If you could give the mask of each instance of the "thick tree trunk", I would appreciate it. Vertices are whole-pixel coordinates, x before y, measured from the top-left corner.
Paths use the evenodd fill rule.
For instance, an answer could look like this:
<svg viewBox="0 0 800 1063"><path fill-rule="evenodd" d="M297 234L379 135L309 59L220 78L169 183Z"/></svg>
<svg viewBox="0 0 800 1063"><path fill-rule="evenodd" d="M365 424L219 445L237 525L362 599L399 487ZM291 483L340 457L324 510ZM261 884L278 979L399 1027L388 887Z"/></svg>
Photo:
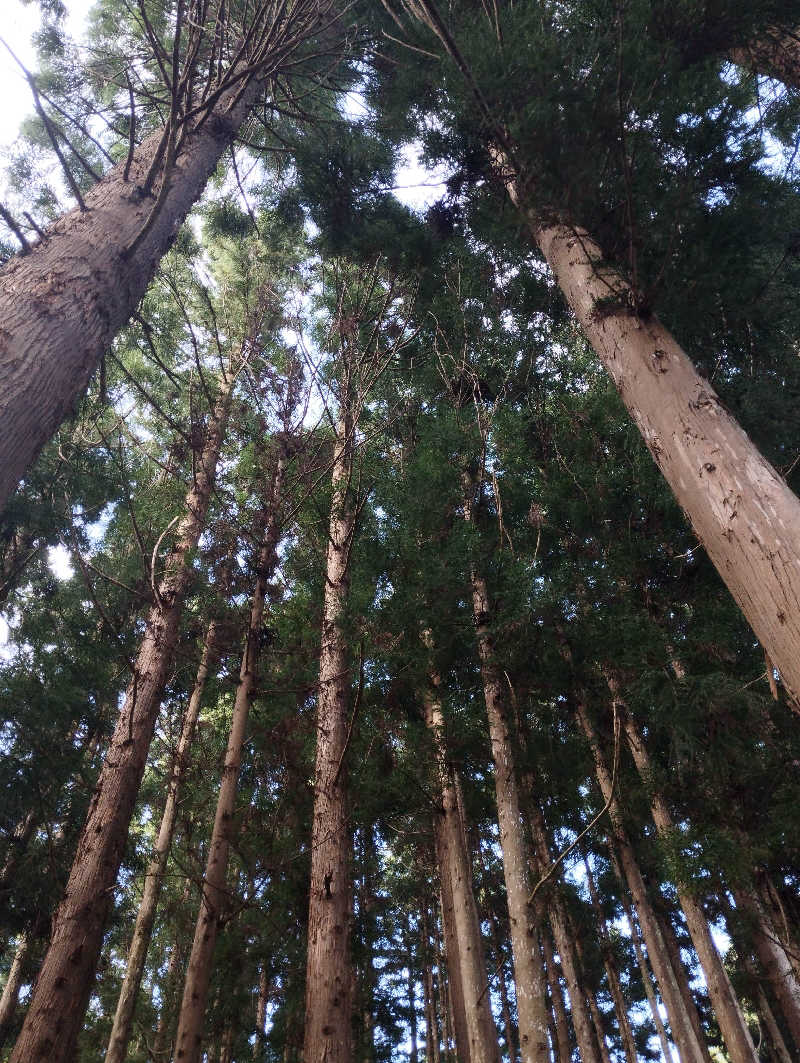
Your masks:
<svg viewBox="0 0 800 1063"><path fill-rule="evenodd" d="M19 995L25 978L25 970L33 939L31 932L27 931L21 934L17 941L17 945L0 1001L0 1051L1 1051L13 1023L19 999Z"/></svg>
<svg viewBox="0 0 800 1063"><path fill-rule="evenodd" d="M352 1063L352 981L350 941L352 914L352 831L348 821L346 756L350 715L350 665L343 624L350 586L349 560L355 528L355 512L349 490L353 467L353 412L345 410L337 426L332 476L333 491L326 564L317 720L317 737L311 853L311 877L307 958L304 1063Z"/></svg>
<svg viewBox="0 0 800 1063"><path fill-rule="evenodd" d="M800 549L795 531L800 525L800 501L756 448L719 399L708 380L700 376L674 338L655 316L636 313L637 297L627 282L604 260L599 246L586 231L563 225L542 224L530 209L508 161L497 155L509 195L520 210L567 301L616 386L655 461L690 520L698 538L780 674L787 691L800 711Z"/></svg>
<svg viewBox="0 0 800 1063"><path fill-rule="evenodd" d="M609 803L609 811L617 853L637 911L649 958L659 985L669 1019L673 1038L683 1063L706 1063L706 1054L693 1029L664 940L622 820L621 812L612 791L612 779L605 762L596 733L583 704L579 698L576 707L577 716L591 747L597 777L604 800Z"/></svg>
<svg viewBox="0 0 800 1063"><path fill-rule="evenodd" d="M556 1040L558 1063L571 1063L572 1051L568 1020L563 997L561 983L556 965L553 946L549 933L545 928L542 932L543 949L550 992L551 1004L554 1016Z"/></svg>
<svg viewBox="0 0 800 1063"><path fill-rule="evenodd" d="M796 89L800 88L800 32L796 29L792 32L775 29L761 34L757 39L733 50L728 54L732 62L773 79L781 81L786 85Z"/></svg>
<svg viewBox="0 0 800 1063"><path fill-rule="evenodd" d="M186 497L186 511L179 524L176 545L168 557L156 604L151 609L132 678L91 802L62 902L54 918L51 942L41 968L26 1018L11 1058L12 1063L65 1063L74 1057L75 1041L82 1023L101 946L105 924L166 681L173 660L183 602L192 575L187 556L196 546L205 522L232 397L234 377L230 376L225 382L208 424L203 451L198 459L195 479Z"/></svg>
<svg viewBox="0 0 800 1063"><path fill-rule="evenodd" d="M795 978L791 963L771 924L757 895L743 889L733 890L736 907L744 916L750 929L755 950L765 974L770 983L796 1047L800 1050L800 985Z"/></svg>
<svg viewBox="0 0 800 1063"><path fill-rule="evenodd" d="M464 1016L466 1043L459 1041L459 1022L456 1023L456 1046L459 1063L499 1063L499 1048L496 1030L490 1008L486 967L480 935L480 929L471 881L472 877L458 803L455 772L447 754L443 712L438 693L439 677L432 673L431 684L424 692L425 720L433 739L438 769L442 805L433 823L443 896L443 920L448 947L454 939L457 955L455 959L448 951L448 965L451 982L458 981Z"/></svg>
<svg viewBox="0 0 800 1063"><path fill-rule="evenodd" d="M490 625L491 607L486 580L472 563L470 573L476 636L493 759L500 840L509 917L516 992L521 1063L549 1063L545 976L542 965L538 936L528 901L530 892L529 867L504 687L496 660ZM465 521L472 522L474 485L468 473L463 476Z"/></svg>
<svg viewBox="0 0 800 1063"><path fill-rule="evenodd" d="M263 541L259 551L247 631L213 827L208 852L194 937L187 969L175 1043L175 1060L181 1063L198 1063L203 1041L203 1029L215 947L220 924L228 906L227 874L229 850L235 835L234 816L242 753L253 694L257 684L267 588L275 570L280 526L279 512L283 483L285 456L280 452L262 515Z"/></svg>
<svg viewBox="0 0 800 1063"><path fill-rule="evenodd" d="M562 897L557 891L557 885L551 881L547 902L549 919L565 979L570 1002L573 1024L580 1054L583 1063L602 1063L599 1059L590 1016L580 979L573 941L578 945L570 931ZM546 873L552 864L543 816L539 807L531 796L529 812L530 826L540 873Z"/></svg>
<svg viewBox="0 0 800 1063"><path fill-rule="evenodd" d="M196 679L184 717L180 736L168 780L166 798L159 830L152 857L145 874L144 887L128 956L126 969L113 1022L105 1063L125 1063L135 1008L151 938L159 898L176 824L181 785L189 763L191 746L202 703L207 677L217 660L219 649L219 632L217 622L212 619L208 626Z"/></svg>
<svg viewBox="0 0 800 1063"><path fill-rule="evenodd" d="M722 1035L733 1063L757 1063L756 1051L729 978L712 938L705 915L700 904L680 883L676 883L679 901L686 920L688 929L704 975L709 994ZM609 674L607 678L612 695L616 699L630 750L640 777L650 793L651 811L658 835L666 839L674 832L674 824L668 808L661 794L652 787L653 776L651 762L641 735L620 697L617 679Z"/></svg>

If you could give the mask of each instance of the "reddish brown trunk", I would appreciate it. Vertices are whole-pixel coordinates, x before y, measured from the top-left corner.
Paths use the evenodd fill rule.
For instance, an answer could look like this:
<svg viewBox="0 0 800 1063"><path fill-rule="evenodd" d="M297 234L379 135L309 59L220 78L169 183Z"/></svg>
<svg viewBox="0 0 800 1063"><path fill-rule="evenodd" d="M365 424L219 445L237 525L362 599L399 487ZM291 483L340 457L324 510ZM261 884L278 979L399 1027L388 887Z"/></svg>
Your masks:
<svg viewBox="0 0 800 1063"><path fill-rule="evenodd" d="M734 63L776 80L796 89L800 88L800 30L795 29L792 33L786 30L772 29L761 33L757 39L731 51L729 57Z"/></svg>
<svg viewBox="0 0 800 1063"><path fill-rule="evenodd" d="M203 1041L203 1027L218 929L228 906L227 873L230 846L235 837L234 816L241 760L252 697L257 683L267 587L275 571L280 524L279 513L285 458L282 452L278 457L275 471L263 514L263 541L259 553L246 638L213 827L210 841L194 938L187 969L176 1037L175 1059L181 1063L198 1063Z"/></svg>
<svg viewBox="0 0 800 1063"><path fill-rule="evenodd" d="M705 978L709 994L724 1040L733 1063L757 1063L755 1048L731 983L712 938L705 915L699 902L681 883L676 883L679 900L687 922L687 926ZM628 744L638 772L645 786L650 788L651 811L658 834L666 839L674 832L674 825L670 812L661 794L652 788L653 773L648 753L641 735L620 697L618 680L608 672L607 678L610 690L617 703L617 711L621 714ZM676 970L676 976L681 977L684 969L680 963L681 971Z"/></svg>
<svg viewBox="0 0 800 1063"><path fill-rule="evenodd" d="M143 892L127 960L127 965L113 1022L105 1063L124 1063L131 1033L135 1008L151 938L159 898L176 824L182 780L188 767L192 742L201 707L207 678L218 657L219 632L217 622L212 620L208 627L196 678L184 719L167 786L167 793L159 831L150 863L146 871Z"/></svg>
<svg viewBox="0 0 800 1063"><path fill-rule="evenodd" d="M554 1016L556 1040L554 1048L557 1049L557 1055L559 1063L570 1063L572 1054L569 1028L559 975L555 960L553 946L549 933L545 930L542 934L543 949L550 992L550 1000Z"/></svg>
<svg viewBox="0 0 800 1063"><path fill-rule="evenodd" d="M565 225L541 224L520 192L513 166L501 154L497 156L510 197L519 209L570 306L615 385L655 461L690 520L698 538L776 667L792 700L800 708L800 555L795 530L800 524L800 502L723 405L706 378L699 375L676 340L655 316L636 314L637 297L629 284L604 260L600 248L588 232Z"/></svg>
<svg viewBox="0 0 800 1063"><path fill-rule="evenodd" d="M443 896L443 920L448 946L457 948L457 962L448 951L448 966L452 983L458 979L466 1029L459 1043L459 1022L456 1023L456 1044L459 1061L465 1060L469 1063L499 1063L499 1047L490 1005L486 967L480 934L480 928L471 881L471 872L463 827L458 805L456 774L447 754L443 713L438 694L439 677L432 673L430 686L424 693L426 723L433 739L438 769L442 806L433 823ZM426 634L426 641L430 649L430 636Z"/></svg>
<svg viewBox="0 0 800 1063"><path fill-rule="evenodd" d="M578 719L589 742L602 795L608 804L616 851L637 911L649 958L656 976L669 1019L673 1038L683 1063L706 1063L706 1051L696 1036L657 920L648 896L612 787L612 778L604 759L598 738L584 705L579 698L576 707Z"/></svg>
<svg viewBox="0 0 800 1063"><path fill-rule="evenodd" d="M173 659L183 601L190 578L188 555L196 546L204 524L229 411L234 381L232 375L226 382L208 425L204 448L198 462L196 478L186 497L186 511L179 525L176 545L168 558L158 594L158 602L151 610L132 679L94 792L65 893L54 918L51 942L41 968L25 1021L11 1058L12 1063L61 1063L74 1058L75 1041L83 1019L102 942L102 936L167 677ZM75 927L81 927L78 941Z"/></svg>
<svg viewBox="0 0 800 1063"><path fill-rule="evenodd" d="M317 738L311 854L311 880L308 937L304 1063L352 1063L352 978L349 936L352 917L352 839L347 812L347 769L345 763L350 715L350 669L348 652L342 625L350 588L349 558L355 527L355 512L348 491L353 469L353 415L346 409L337 427L332 479L333 492L327 553L317 718Z"/></svg>
<svg viewBox="0 0 800 1063"><path fill-rule="evenodd" d="M475 628L494 767L496 799L516 988L520 1052L523 1063L549 1063L545 980L537 932L528 901L530 892L529 865L510 730L507 697L498 665L490 627L491 607L486 580L472 563L470 570ZM464 519L472 522L474 486L469 474L464 473Z"/></svg>

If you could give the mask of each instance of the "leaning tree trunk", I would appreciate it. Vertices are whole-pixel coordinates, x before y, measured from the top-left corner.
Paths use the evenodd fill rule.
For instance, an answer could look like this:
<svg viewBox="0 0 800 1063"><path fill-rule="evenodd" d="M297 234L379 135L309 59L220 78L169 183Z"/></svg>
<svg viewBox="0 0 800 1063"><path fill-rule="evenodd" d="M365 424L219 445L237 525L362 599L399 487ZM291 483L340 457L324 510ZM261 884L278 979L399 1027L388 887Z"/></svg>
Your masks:
<svg viewBox="0 0 800 1063"><path fill-rule="evenodd" d="M198 459L195 479L186 496L186 511L179 524L176 545L168 557L155 604L151 610L125 700L91 801L63 899L54 917L51 941L39 974L28 1011L10 1063L66 1063L74 1058L76 1040L86 1010L109 909L164 690L177 643L182 605L192 575L188 557L199 541L212 493L218 458L228 418L235 379L232 374L225 381L208 424L202 453Z"/></svg>
<svg viewBox="0 0 800 1063"><path fill-rule="evenodd" d="M701 965L712 1004L724 1040L733 1063L757 1063L757 1056L751 1036L729 978L712 938L705 915L699 902L680 883L676 883L679 901L684 914L691 939ZM615 677L608 672L607 679L613 696L617 701L629 747L642 782L649 789L652 816L659 836L666 839L674 832L674 823L663 796L652 785L653 777L650 759L640 733L624 704L620 700L618 683Z"/></svg>
<svg viewBox="0 0 800 1063"><path fill-rule="evenodd" d="M120 991L105 1059L105 1063L124 1063L131 1034L135 1008L153 928L159 898L176 824L181 786L189 763L191 746L201 707L207 678L219 655L219 624L213 618L208 626L195 682L184 717L180 736L171 767L162 817L151 860L146 870L143 890L128 956L125 976Z"/></svg>
<svg viewBox="0 0 800 1063"><path fill-rule="evenodd" d="M215 947L219 928L228 906L227 874L229 851L235 836L234 816L241 761L252 699L257 683L267 589L277 563L277 549L280 527L279 512L283 483L285 456L280 452L262 517L263 539L257 558L257 575L252 595L251 606L218 798L203 880L200 904L192 947L188 963L176 1036L174 1058L181 1063L198 1063L203 1041L203 1029Z"/></svg>
<svg viewBox="0 0 800 1063"><path fill-rule="evenodd" d="M0 1053L11 1028L18 1004L20 992L23 984L27 962L33 940L33 934L29 931L25 931L19 937L7 978L0 1000Z"/></svg>
<svg viewBox="0 0 800 1063"><path fill-rule="evenodd" d="M594 761L596 774L604 800L608 802L614 840L620 862L634 902L649 956L669 1018L673 1038L683 1063L706 1063L703 1046L695 1035L668 953L626 830L623 823L620 808L613 793L612 777L607 768L597 735L580 698L576 705L577 716L589 743Z"/></svg>
<svg viewBox="0 0 800 1063"><path fill-rule="evenodd" d="M737 908L742 914L752 935L753 944L759 960L783 1013L785 1021L796 1047L800 1052L800 985L795 978L791 963L757 895L744 889L736 889L733 893Z"/></svg>
<svg viewBox="0 0 800 1063"><path fill-rule="evenodd" d="M354 433L352 412L346 409L337 425L332 475L333 488L326 565L317 714L317 736L311 852L311 870L306 987L304 1063L352 1063L352 984L350 934L352 915L352 832L348 819L346 754L349 735L350 670L348 649L343 624L350 588L350 558L356 515L349 489L353 470Z"/></svg>
<svg viewBox="0 0 800 1063"><path fill-rule="evenodd" d="M505 692L490 628L491 606L486 581L473 562L470 569L474 621L493 760L500 843L508 908L517 1003L520 1052L522 1063L547 1063L549 1056L547 1029L546 986L537 931L533 921L530 905L529 859L523 825ZM464 519L473 522L474 485L469 473L463 475L464 499Z"/></svg>

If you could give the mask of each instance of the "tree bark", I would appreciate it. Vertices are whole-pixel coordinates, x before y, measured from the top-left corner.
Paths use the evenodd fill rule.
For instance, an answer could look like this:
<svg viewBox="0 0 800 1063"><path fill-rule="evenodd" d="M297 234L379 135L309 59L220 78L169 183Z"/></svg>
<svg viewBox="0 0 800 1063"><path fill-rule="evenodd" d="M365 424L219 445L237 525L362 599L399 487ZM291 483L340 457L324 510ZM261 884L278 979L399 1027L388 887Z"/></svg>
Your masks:
<svg viewBox="0 0 800 1063"><path fill-rule="evenodd" d="M208 852L194 937L187 969L175 1043L175 1059L181 1063L198 1063L203 1041L203 1029L215 947L220 924L228 906L227 873L230 846L235 837L234 815L242 753L253 694L257 684L267 589L277 563L277 548L280 531L279 513L286 454L282 450L277 457L273 478L260 520L263 537L258 556L248 624L216 810Z"/></svg>
<svg viewBox="0 0 800 1063"><path fill-rule="evenodd" d="M54 918L52 937L36 983L28 1012L10 1063L31 1063L45 1059L50 1063L65 1063L74 1057L75 1042L82 1023L101 946L104 928L169 669L173 660L183 602L192 575L187 557L197 544L204 525L229 412L235 377L225 379L207 428L203 450L198 460L195 479L186 496L186 509L178 528L176 544L168 558L155 605L151 608L132 679L89 808L64 896Z"/></svg>
<svg viewBox="0 0 800 1063"><path fill-rule="evenodd" d="M168 781L166 798L159 830L152 857L145 874L144 886L128 956L126 969L114 1017L105 1063L125 1063L135 1009L153 929L161 889L174 834L182 782L189 764L191 747L203 699L206 681L210 670L215 666L219 652L219 630L217 622L213 618L208 626L195 682L184 717L178 745L174 756Z"/></svg>
<svg viewBox="0 0 800 1063"><path fill-rule="evenodd" d="M628 1013L628 1007L624 997L617 967L602 908L587 857L584 855L584 864L592 906L596 917L605 969L627 1063L637 1063L637 1052ZM640 968L643 979L649 981L649 972ZM665 1052L665 1059L669 1062L669 1054Z"/></svg>
<svg viewBox="0 0 800 1063"><path fill-rule="evenodd" d="M353 413L346 407L337 425L332 475L333 490L327 551L317 716L317 736L311 854L311 881L308 931L304 1063L352 1063L352 981L350 939L352 915L352 832L348 821L347 772L345 761L349 734L350 704L350 665L343 624L350 588L350 553L355 530L355 512L349 490L353 469Z"/></svg>
<svg viewBox="0 0 800 1063"><path fill-rule="evenodd" d="M558 892L556 883L551 880L549 894L547 898L548 915L566 983L571 1007L572 1019L579 1050L583 1063L600 1063L592 1028L592 1022L581 983L573 942L578 943L570 931L566 912L562 898ZM529 817L538 866L542 874L550 869L552 861L546 835L544 820L538 804L531 798Z"/></svg>
<svg viewBox="0 0 800 1063"><path fill-rule="evenodd" d="M520 1050L522 1063L549 1063L545 977L537 933L528 901L530 890L528 853L525 839L505 692L497 663L490 625L491 607L486 580L471 562L470 575L476 636L493 758L500 841L509 916L517 1005ZM468 523L473 521L474 483L466 472L463 477L464 497L464 518Z"/></svg>
<svg viewBox="0 0 800 1063"><path fill-rule="evenodd" d="M558 970L556 965L553 946L549 933L546 929L542 931L543 950L550 991L551 1004L554 1015L557 1053L558 1063L570 1063L572 1055L569 1027Z"/></svg>
<svg viewBox="0 0 800 1063"><path fill-rule="evenodd" d="M800 88L800 36L796 28L793 32L777 29L769 29L752 41L731 51L728 56L732 62L753 71L782 82L786 85L795 89Z"/></svg>
<svg viewBox="0 0 800 1063"><path fill-rule="evenodd" d="M756 1002L758 1011L767 1029L767 1035L776 1063L792 1063L792 1058L789 1052L763 988L759 983L756 987Z"/></svg>
<svg viewBox="0 0 800 1063"><path fill-rule="evenodd" d="M25 974L25 970L32 943L32 934L28 930L19 935L16 948L5 985L0 1000L0 1051L1 1051L13 1023Z"/></svg>
<svg viewBox="0 0 800 1063"><path fill-rule="evenodd" d="M611 378L654 459L691 522L700 542L776 667L795 707L800 711L800 552L795 531L800 524L800 501L758 450L721 402L707 379L700 376L670 332L652 315L637 313L637 295L625 279L604 260L599 246L584 229L541 222L529 206L513 167L501 152L496 155L509 196L520 211L573 312Z"/></svg>
<svg viewBox="0 0 800 1063"><path fill-rule="evenodd" d="M751 1036L729 978L713 940L701 905L680 883L676 883L678 898L686 920L688 929L704 975L709 994L722 1035L733 1063L757 1063L757 1056ZM658 835L666 839L674 832L674 823L663 796L653 786L653 774L649 756L640 732L619 695L618 680L609 673L607 679L612 696L616 699L629 747L638 772L650 795L651 811Z"/></svg>
<svg viewBox="0 0 800 1063"><path fill-rule="evenodd" d="M425 1056L426 1063L440 1063L440 1047L441 1039L433 972L433 959L431 953L431 942L428 921L428 912L426 902L421 912L422 949L424 966L423 973L423 984L425 1005L426 1025ZM442 989L440 971L440 995Z"/></svg>
<svg viewBox="0 0 800 1063"><path fill-rule="evenodd" d="M433 738L442 804L433 824L443 897L443 919L448 950L455 947L456 958L448 951L448 965L451 983L458 981L465 1029L460 1031L460 1015L455 1017L456 1049L460 1063L499 1063L499 1045L490 1006L486 967L480 935L480 929L471 881L471 873L459 809L454 768L447 754L443 712L438 693L439 676L432 672L430 685L423 693L426 724ZM430 636L426 632L425 641L430 649Z"/></svg>
<svg viewBox="0 0 800 1063"><path fill-rule="evenodd" d="M645 887L633 850L623 823L620 809L612 790L612 778L605 763L596 733L583 703L579 698L576 705L577 716L591 748L597 777L604 800L609 803L609 811L617 853L637 911L649 958L659 984L669 1019L673 1038L683 1063L706 1063L705 1052L693 1029L663 937Z"/></svg>
<svg viewBox="0 0 800 1063"><path fill-rule="evenodd" d="M264 1059L266 1047L266 1030L267 1008L269 990L266 963L261 966L259 977L259 986L256 1007L256 1026L253 1053L254 1063L264 1063Z"/></svg>
<svg viewBox="0 0 800 1063"><path fill-rule="evenodd" d="M770 922L756 893L737 888L733 893L737 908L744 916L750 929L755 950L765 974L771 985L795 1045L800 1049L800 986L795 978L791 963Z"/></svg>
<svg viewBox="0 0 800 1063"><path fill-rule="evenodd" d="M155 131L135 149L131 162L114 166L85 196L85 210L78 207L59 218L29 253L16 256L0 272L0 457L0 511L25 472L79 398L105 350L139 303L161 260L221 158L264 89L264 83L291 60L298 47L331 18L324 3L308 0L283 9L272 21L269 53L256 56L262 44L254 21L246 59L222 76L228 82L208 113L181 126L180 150L157 195L144 188L151 165L158 158L165 130ZM153 225L148 222L157 201L158 209Z"/></svg>

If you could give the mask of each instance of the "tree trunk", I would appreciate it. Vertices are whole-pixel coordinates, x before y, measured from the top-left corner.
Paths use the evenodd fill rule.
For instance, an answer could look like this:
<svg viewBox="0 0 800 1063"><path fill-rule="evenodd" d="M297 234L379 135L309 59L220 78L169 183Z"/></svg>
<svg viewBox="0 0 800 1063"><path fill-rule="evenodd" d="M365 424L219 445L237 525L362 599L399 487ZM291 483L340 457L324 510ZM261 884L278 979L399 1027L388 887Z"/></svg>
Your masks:
<svg viewBox="0 0 800 1063"><path fill-rule="evenodd" d="M171 1047L168 1042L171 1021L174 1014L173 1008L177 983L180 958L180 950L176 939L171 950L167 969L162 986L160 1013L152 1048L152 1056L155 1063L166 1063L171 1057ZM188 882L184 894L184 903L188 900L190 892Z"/></svg>
<svg viewBox="0 0 800 1063"><path fill-rule="evenodd" d="M490 630L491 606L486 581L473 563L470 567L474 620L493 759L500 842L509 915L517 1006L520 1050L522 1063L549 1063L545 978L537 933L528 901L530 892L529 867L504 687L496 660L493 638ZM465 521L471 522L473 518L474 483L466 472L463 477Z"/></svg>
<svg viewBox="0 0 800 1063"><path fill-rule="evenodd" d="M0 511L18 482L81 395L100 358L138 304L181 225L264 88L265 80L293 59L295 51L325 23L333 21L325 6L311 0L286 7L271 23L269 52L256 57L265 40L259 39L258 20L236 32L248 34L248 53L238 67L222 74L228 81L208 112L180 127L180 151L157 196L145 189L147 174L158 155L165 130L155 131L135 149L130 164L117 164L85 196L85 211L77 207L57 220L28 254L15 256L0 272L0 453ZM155 202L159 204L154 223L150 223Z"/></svg>
<svg viewBox="0 0 800 1063"><path fill-rule="evenodd" d="M756 1051L729 978L713 940L701 905L680 883L676 883L679 900L686 919L688 929L704 975L709 994L722 1035L733 1063L757 1063ZM608 673L607 679L622 718L626 736L637 770L645 787L649 790L652 816L659 836L666 839L674 832L674 825L670 812L662 796L652 787L653 775L649 756L639 731L621 699L617 679Z"/></svg>
<svg viewBox="0 0 800 1063"><path fill-rule="evenodd" d="M471 881L471 872L458 805L455 772L447 753L442 707L438 696L439 676L432 672L430 685L424 692L425 719L432 736L438 769L442 805L433 823L443 896L443 920L448 948L454 940L457 953L456 962L448 950L448 965L451 981L458 980L466 1028L459 1041L459 1021L456 1022L456 1046L459 1063L499 1063L499 1049L496 1030L490 1008L486 967L480 935L480 929ZM430 649L430 635L426 632L425 641Z"/></svg>
<svg viewBox="0 0 800 1063"><path fill-rule="evenodd" d="M772 29L760 34L757 39L731 51L728 56L732 62L773 79L781 81L786 85L795 89L800 88L800 37L796 28L793 33L784 30Z"/></svg>
<svg viewBox="0 0 800 1063"><path fill-rule="evenodd" d="M267 975L266 963L263 963L259 975L259 987L256 1008L256 1027L253 1054L253 1063L264 1063L266 1044L266 1030L267 1008L269 989L269 981Z"/></svg>
<svg viewBox="0 0 800 1063"><path fill-rule="evenodd" d="M202 1046L202 1034L213 962L213 954L220 924L228 905L227 875L229 850L235 835L234 814L242 754L253 693L256 687L263 632L266 592L277 563L277 548L280 531L279 511L283 485L285 453L278 454L268 498L265 502L261 517L263 541L259 551L247 631L213 827L209 847L193 943L187 969L175 1043L175 1059L181 1063L198 1063Z"/></svg>
<svg viewBox="0 0 800 1063"><path fill-rule="evenodd" d="M349 736L350 670L343 621L350 589L350 552L355 529L355 512L349 492L353 468L353 414L346 408L337 426L332 476L333 489L326 566L317 717L317 736L311 854L311 878L308 935L304 1063L352 1063L352 980L350 946L350 929L352 918L352 832L348 821L347 768L344 764Z"/></svg>
<svg viewBox="0 0 800 1063"><path fill-rule="evenodd" d="M584 864L591 901L597 921L601 949L603 956L605 969L627 1063L637 1063L637 1052L628 1013L628 1007L624 997L615 959L600 901L589 864L588 858L584 855ZM649 982L649 972L640 968L643 979ZM665 1051L665 1060L669 1063L670 1055Z"/></svg>
<svg viewBox="0 0 800 1063"><path fill-rule="evenodd" d="M0 1001L0 1052L13 1023L25 974L25 970L32 943L32 934L28 931L24 931L19 937L14 955Z"/></svg>
<svg viewBox="0 0 800 1063"><path fill-rule="evenodd" d="M113 1022L105 1063L125 1063L135 1008L150 942L159 898L176 824L181 785L189 763L191 746L202 703L207 678L210 670L215 666L219 652L219 631L217 622L212 619L208 626L196 678L184 719L167 786L167 793L160 826L152 857L145 874L144 887L128 956L126 969Z"/></svg>
<svg viewBox="0 0 800 1063"><path fill-rule="evenodd" d="M681 951L672 919L672 912L667 910L663 902L663 896L659 893L651 902L660 928L670 962L693 1030L706 1058L706 1063L711 1063L711 1058L697 1006L689 984L689 976L681 956Z"/></svg>
<svg viewBox="0 0 800 1063"><path fill-rule="evenodd" d="M609 803L609 811L617 853L637 911L649 958L657 978L670 1022L673 1038L683 1063L707 1063L703 1047L696 1036L671 964L664 939L653 910L630 842L625 829L619 807L612 790L612 778L607 768L597 736L582 700L578 699L576 705L578 719L590 745L595 765L596 773L604 800Z"/></svg>
<svg viewBox="0 0 800 1063"><path fill-rule="evenodd" d="M553 946L549 933L546 929L542 931L543 949L550 991L551 1004L554 1015L557 1051L557 1056L559 1063L570 1063L572 1054L569 1026L562 992L561 983L556 965Z"/></svg>
<svg viewBox="0 0 800 1063"><path fill-rule="evenodd" d="M409 1014L410 1040L409 1063L418 1063L418 1041L416 1000L415 989L415 981L413 969L413 956L409 953L408 960L409 964L408 969L408 994Z"/></svg>
<svg viewBox="0 0 800 1063"><path fill-rule="evenodd" d="M506 156L496 155L510 198L519 209L573 312L616 386L655 461L690 520L699 540L776 667L795 706L800 708L800 552L795 531L800 524L800 501L757 449L718 398L708 380L700 376L672 335L654 316L636 312L637 297L628 282L604 260L599 246L585 230L540 222L528 205Z"/></svg>
<svg viewBox="0 0 800 1063"><path fill-rule="evenodd" d="M751 931L754 947L765 974L771 985L795 1044L800 1050L800 986L795 978L791 963L770 922L767 917L760 900L754 892L739 889L732 891L737 908L743 915Z"/></svg>
<svg viewBox="0 0 800 1063"><path fill-rule="evenodd" d="M565 979L570 1002L573 1024L580 1054L583 1063L600 1063L592 1030L592 1020L587 1008L586 999L578 972L574 946L563 901L557 889L557 884L551 880L547 903L549 919ZM546 835L544 820L538 804L531 798L529 818L539 871L543 874L549 870L552 862Z"/></svg>
<svg viewBox="0 0 800 1063"><path fill-rule="evenodd" d="M489 905L487 913L496 965L501 1004L501 1014L506 1043L506 1051L510 1063L516 1063L518 1055L505 974L505 961L502 949L497 916ZM478 839L476 849L482 873L485 878L486 872L485 864Z"/></svg>
<svg viewBox="0 0 800 1063"><path fill-rule="evenodd" d="M756 1002L758 1011L767 1029L767 1036L776 1063L792 1063L792 1058L789 1052L763 988L760 984L756 983Z"/></svg>
<svg viewBox="0 0 800 1063"><path fill-rule="evenodd" d="M425 1006L426 1025L425 1058L426 1063L440 1063L440 1029L436 1003L436 997L433 973L433 959L431 953L431 942L428 923L427 903L422 907L421 922L424 967L423 972L423 983ZM440 994L442 989L440 972Z"/></svg>
<svg viewBox="0 0 800 1063"><path fill-rule="evenodd" d="M54 918L51 942L41 968L26 1018L10 1063L64 1063L74 1057L75 1041L82 1023L101 946L105 924L166 681L173 660L183 602L192 575L187 555L197 546L211 497L217 462L227 422L235 377L227 377L208 423L203 450L198 460L195 479L186 496L186 511L179 524L176 544L168 558L155 605L151 609L132 678L91 802L63 899Z"/></svg>

